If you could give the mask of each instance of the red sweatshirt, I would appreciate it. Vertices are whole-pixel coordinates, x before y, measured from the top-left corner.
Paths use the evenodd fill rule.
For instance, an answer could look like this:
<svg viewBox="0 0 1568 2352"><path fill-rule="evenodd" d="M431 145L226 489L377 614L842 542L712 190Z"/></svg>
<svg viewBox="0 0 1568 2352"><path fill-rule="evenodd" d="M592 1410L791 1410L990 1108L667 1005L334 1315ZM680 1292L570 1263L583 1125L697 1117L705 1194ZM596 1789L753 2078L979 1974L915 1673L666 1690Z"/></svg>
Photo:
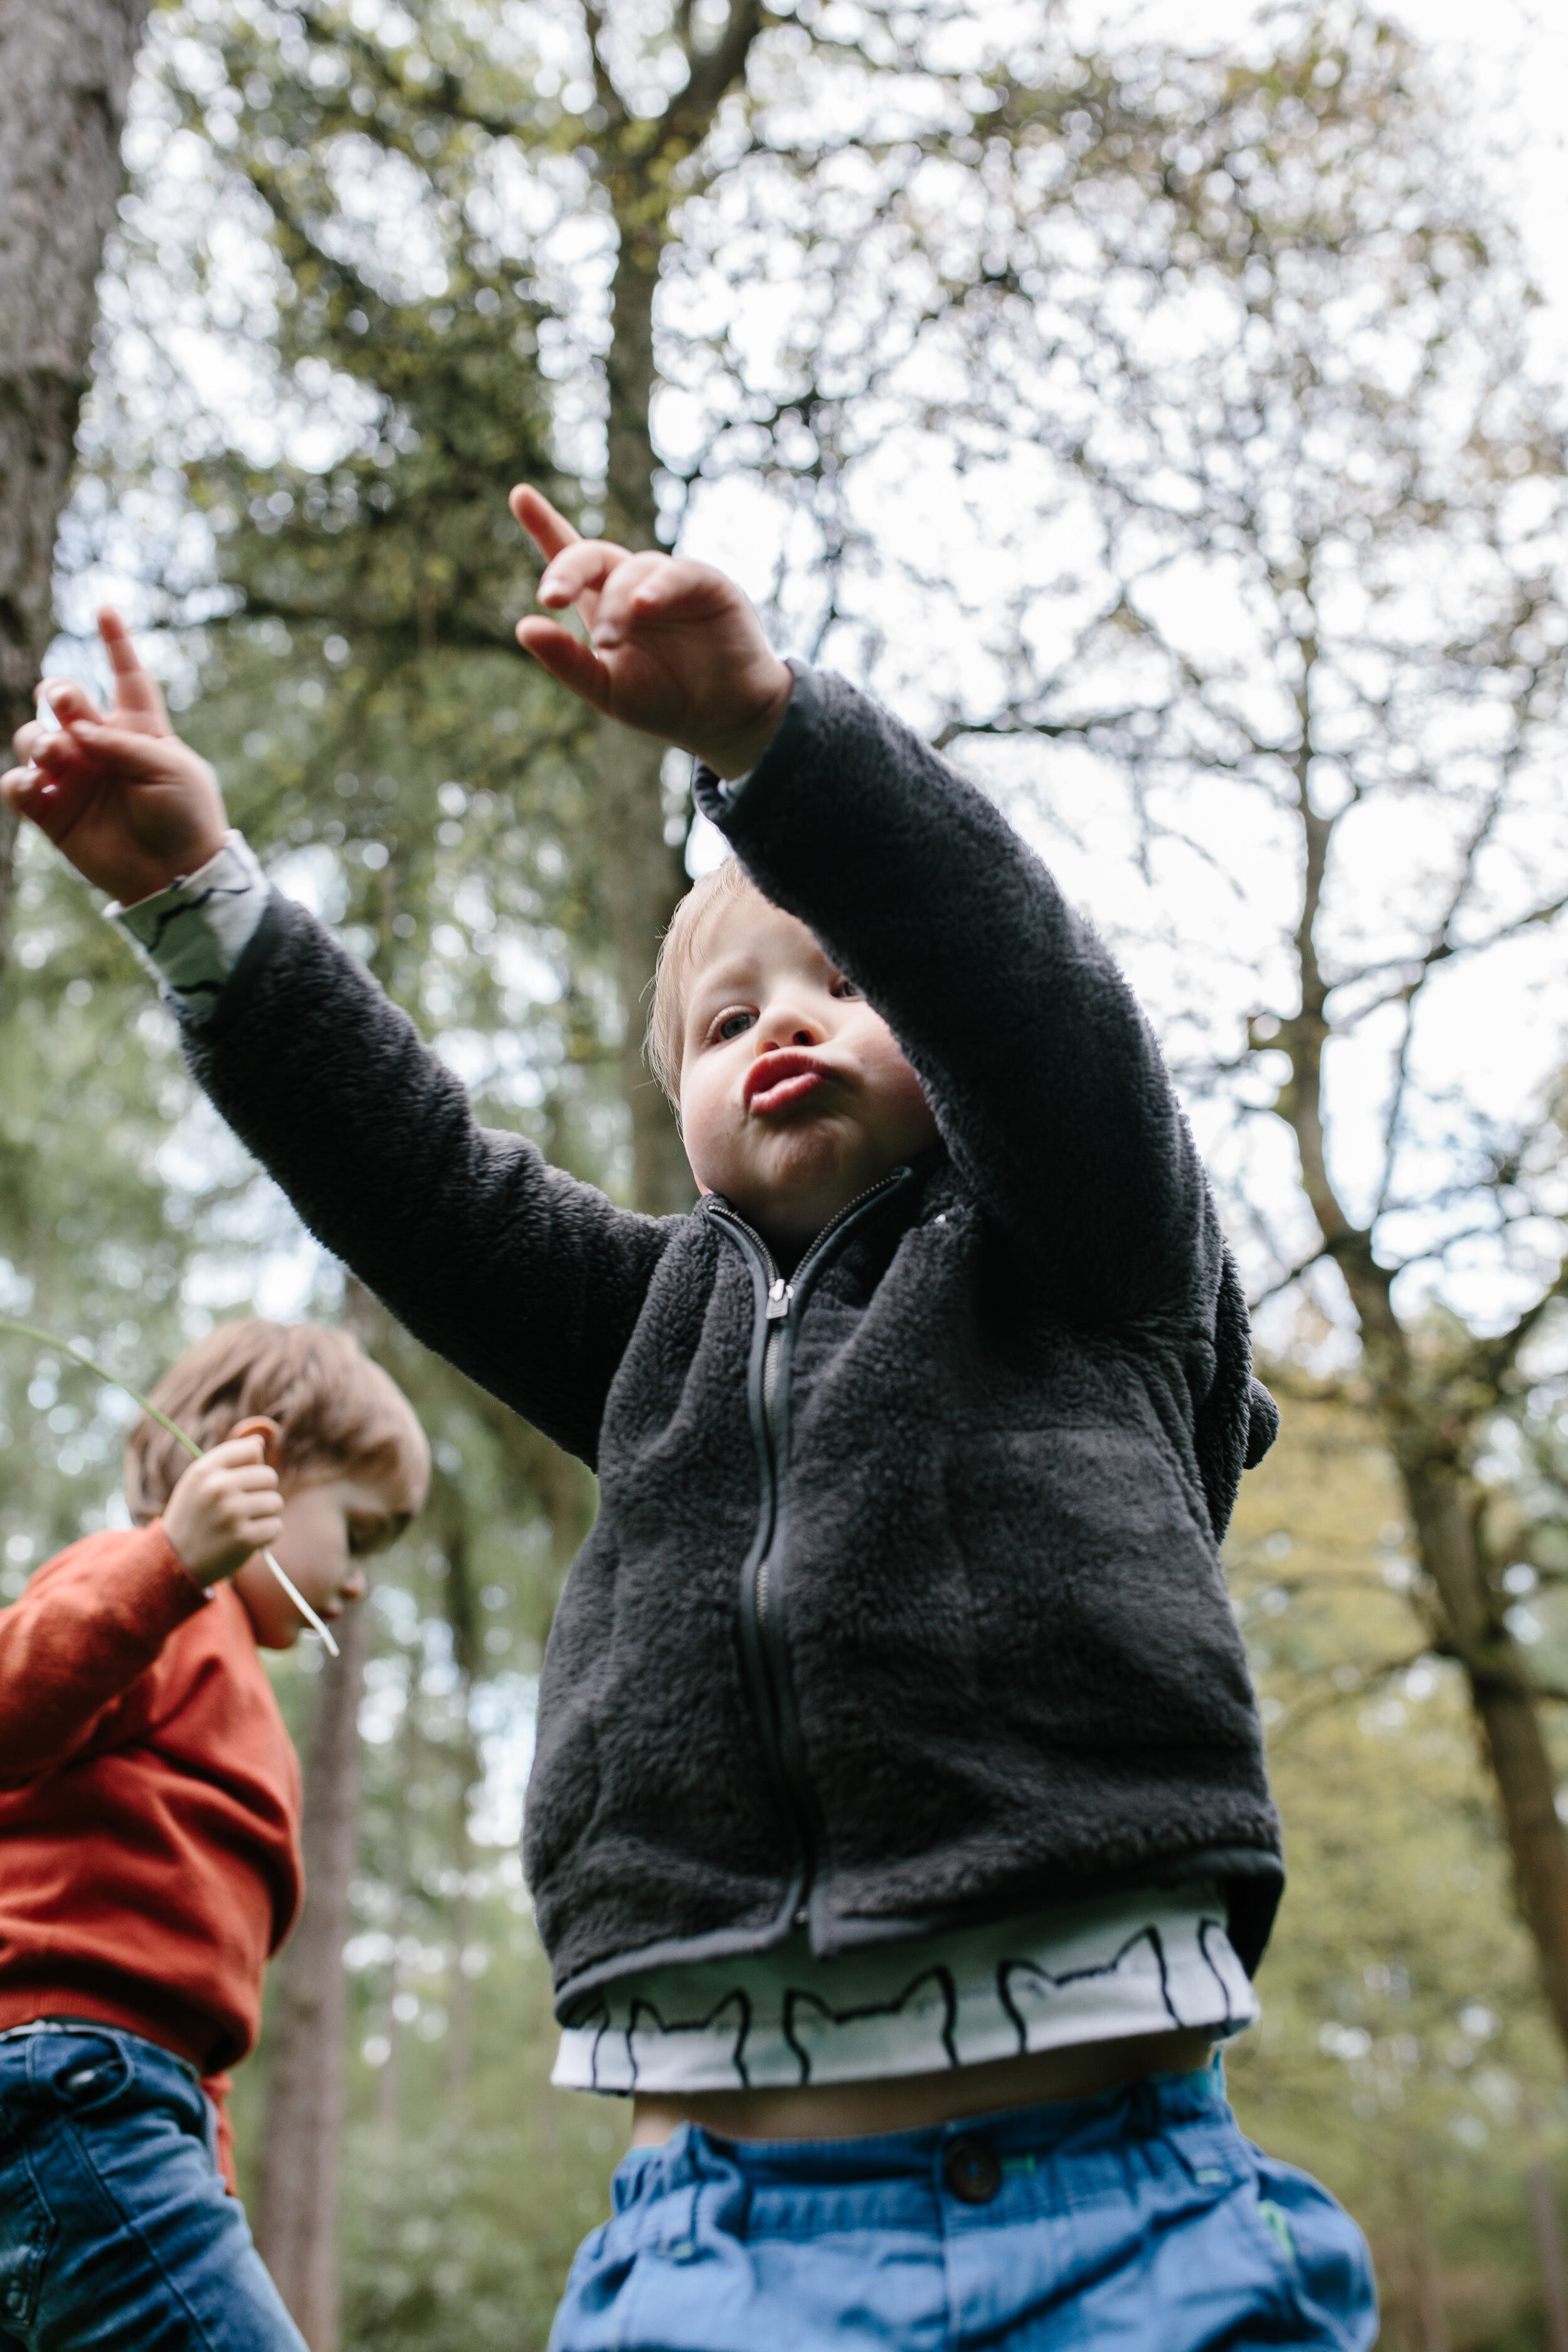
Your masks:
<svg viewBox="0 0 1568 2352"><path fill-rule="evenodd" d="M0 2029L53 2015L92 2019L133 2031L185 2058L212 2078L247 2054L257 2038L265 1962L288 1935L301 1901L300 1769L241 1600L226 1581L204 1597L155 1524L146 1529L89 1536L37 1570L21 1600L0 1612ZM221 2110L226 2083L206 2082Z"/></svg>

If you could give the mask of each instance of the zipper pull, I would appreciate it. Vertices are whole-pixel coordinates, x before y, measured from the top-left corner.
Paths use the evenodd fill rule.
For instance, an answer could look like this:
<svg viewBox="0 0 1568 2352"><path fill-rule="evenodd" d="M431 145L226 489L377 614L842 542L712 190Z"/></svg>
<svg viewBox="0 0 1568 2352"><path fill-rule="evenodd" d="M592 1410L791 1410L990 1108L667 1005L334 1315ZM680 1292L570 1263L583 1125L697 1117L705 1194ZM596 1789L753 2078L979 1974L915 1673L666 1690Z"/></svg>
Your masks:
<svg viewBox="0 0 1568 2352"><path fill-rule="evenodd" d="M782 1320L787 1317L794 1295L793 1287L780 1276L774 1279L768 1291L765 1314L768 1323Z"/></svg>

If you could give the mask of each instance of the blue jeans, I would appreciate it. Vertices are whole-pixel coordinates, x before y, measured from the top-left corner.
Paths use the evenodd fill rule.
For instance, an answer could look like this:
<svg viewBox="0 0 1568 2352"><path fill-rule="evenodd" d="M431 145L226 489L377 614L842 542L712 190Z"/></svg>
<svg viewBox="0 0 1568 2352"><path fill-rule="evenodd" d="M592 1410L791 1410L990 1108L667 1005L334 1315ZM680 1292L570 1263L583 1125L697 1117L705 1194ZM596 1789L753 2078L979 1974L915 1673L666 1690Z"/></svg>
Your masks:
<svg viewBox="0 0 1568 2352"><path fill-rule="evenodd" d="M229 2196L213 2154L216 2118L190 2065L137 2034L89 2022L53 2021L0 2036L0 2348L26 2352L305 2352L305 2346L256 2252L239 2201Z"/></svg>
<svg viewBox="0 0 1568 2352"><path fill-rule="evenodd" d="M662 2147L632 2151L615 2175L613 2217L580 2248L549 2342L556 2352L1249 2352L1266 2347L1363 2352L1377 2337L1375 2293L1367 2247L1353 2221L1309 2176L1263 2158L1239 2135L1216 2066L1199 2074L1154 2077L1099 2096L894 2136L818 2143L736 2144L685 2125Z"/></svg>

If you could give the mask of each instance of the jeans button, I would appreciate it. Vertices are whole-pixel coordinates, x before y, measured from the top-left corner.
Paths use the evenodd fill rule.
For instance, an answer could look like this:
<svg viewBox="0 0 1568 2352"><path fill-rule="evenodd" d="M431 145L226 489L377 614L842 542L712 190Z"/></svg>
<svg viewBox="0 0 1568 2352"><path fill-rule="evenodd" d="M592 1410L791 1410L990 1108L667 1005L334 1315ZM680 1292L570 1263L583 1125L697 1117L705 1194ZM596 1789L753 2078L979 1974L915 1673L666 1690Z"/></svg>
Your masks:
<svg viewBox="0 0 1568 2352"><path fill-rule="evenodd" d="M952 2194L964 2203L977 2206L989 2203L996 2196L1002 2182L1002 2166L996 2152L987 2139L966 2135L951 2142L943 2157L943 2169L947 2184Z"/></svg>

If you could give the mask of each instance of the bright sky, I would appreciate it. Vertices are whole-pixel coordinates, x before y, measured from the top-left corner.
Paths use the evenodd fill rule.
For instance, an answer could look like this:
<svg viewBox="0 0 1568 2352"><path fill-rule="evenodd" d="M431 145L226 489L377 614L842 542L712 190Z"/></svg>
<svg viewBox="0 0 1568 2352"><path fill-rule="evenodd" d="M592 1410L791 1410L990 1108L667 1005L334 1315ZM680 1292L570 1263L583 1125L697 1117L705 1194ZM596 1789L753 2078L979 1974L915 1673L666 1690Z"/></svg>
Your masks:
<svg viewBox="0 0 1568 2352"><path fill-rule="evenodd" d="M1388 13L1443 62L1451 62L1473 82L1478 139L1495 149L1498 175L1512 194L1514 214L1527 233L1539 281L1552 308L1557 341L1568 354L1568 12L1559 0L1388 0ZM1155 32L1197 44L1238 35L1258 16L1257 0L1145 0L1133 20ZM1125 22L1126 9L1089 0L1081 12L1086 22Z"/></svg>

